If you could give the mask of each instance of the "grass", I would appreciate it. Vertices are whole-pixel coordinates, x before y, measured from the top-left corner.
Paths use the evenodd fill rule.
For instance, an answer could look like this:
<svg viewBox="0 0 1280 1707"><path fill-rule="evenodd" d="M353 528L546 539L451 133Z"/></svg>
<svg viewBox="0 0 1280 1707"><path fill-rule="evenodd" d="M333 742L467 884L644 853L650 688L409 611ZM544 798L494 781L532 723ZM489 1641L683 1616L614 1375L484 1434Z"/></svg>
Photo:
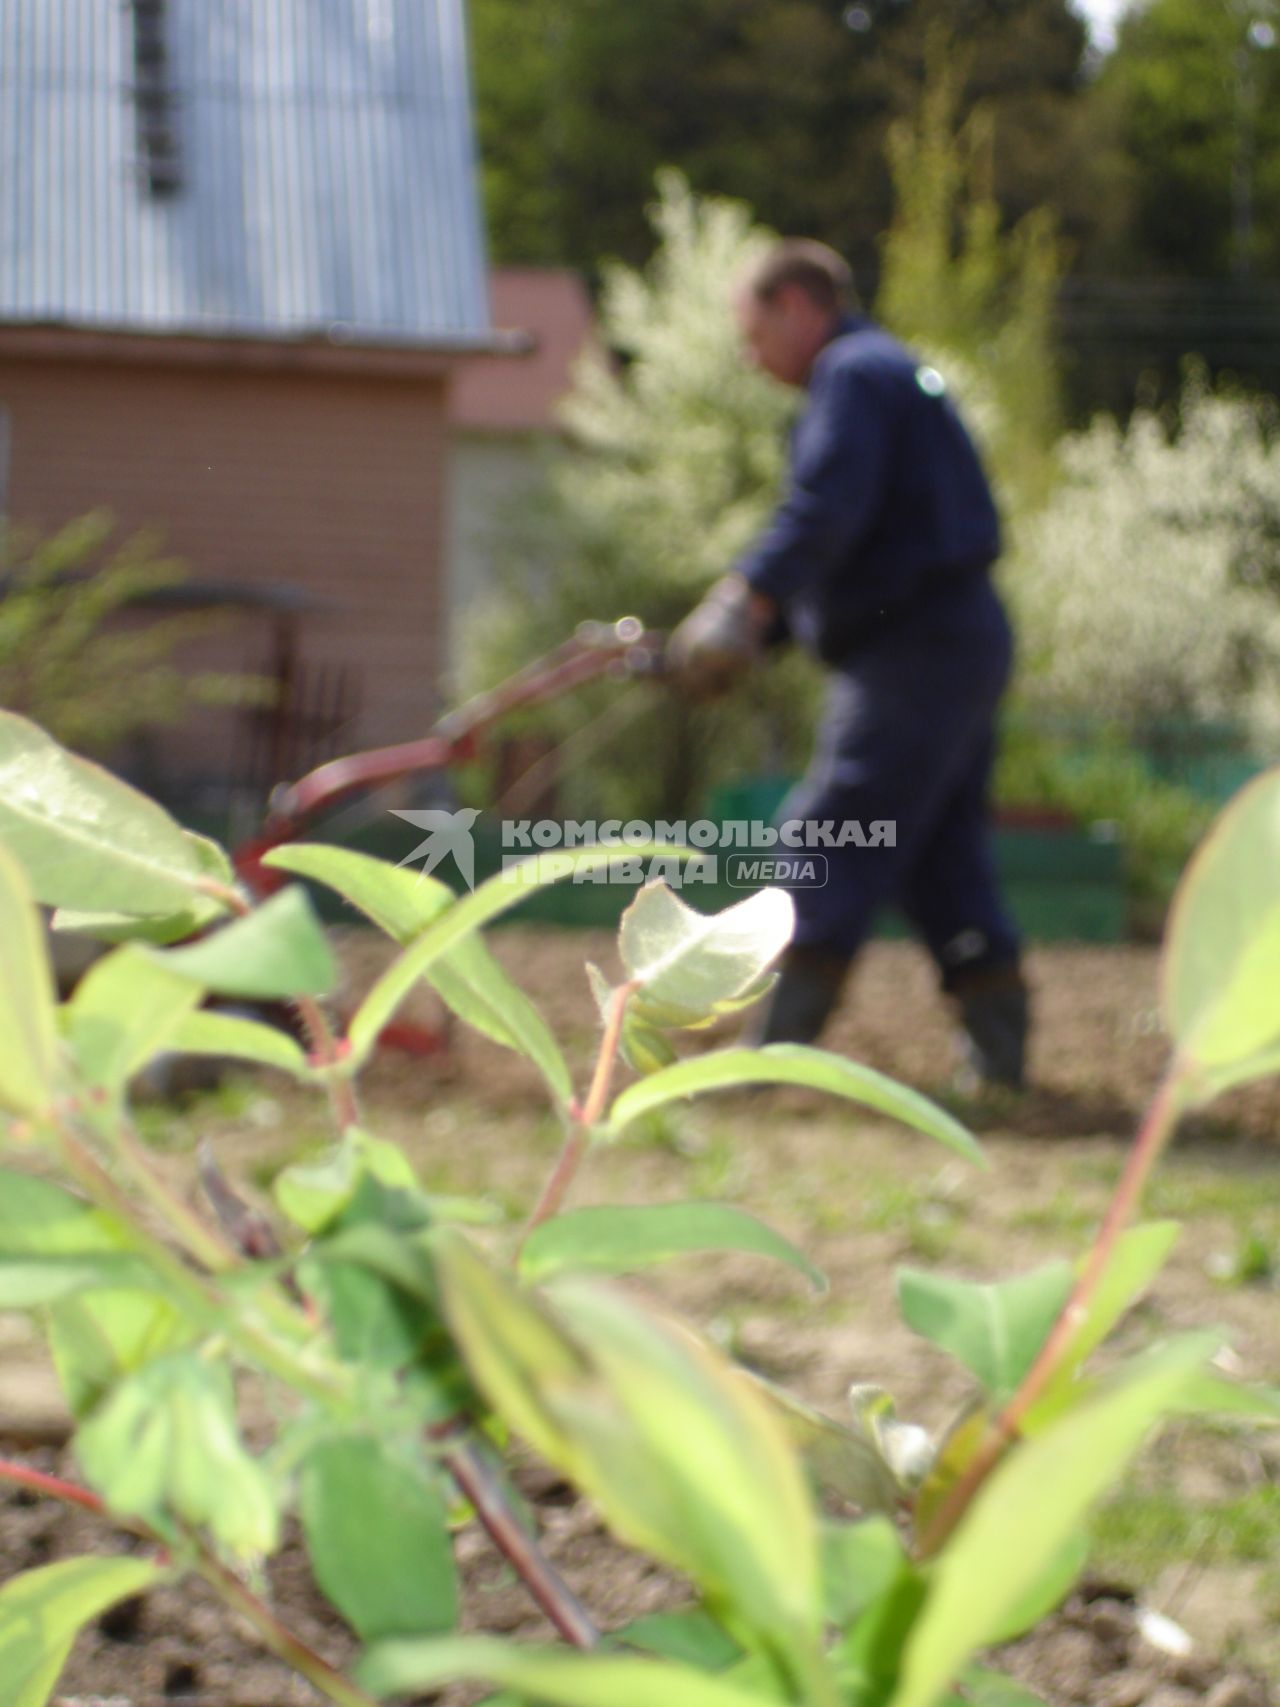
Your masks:
<svg viewBox="0 0 1280 1707"><path fill-rule="evenodd" d="M1280 1485L1265 1484L1224 1502L1192 1502L1168 1487L1147 1491L1123 1490L1105 1502L1094 1515L1095 1569L1138 1584L1151 1582L1169 1566L1193 1561L1203 1567L1254 1563L1274 1565L1280 1533Z"/></svg>

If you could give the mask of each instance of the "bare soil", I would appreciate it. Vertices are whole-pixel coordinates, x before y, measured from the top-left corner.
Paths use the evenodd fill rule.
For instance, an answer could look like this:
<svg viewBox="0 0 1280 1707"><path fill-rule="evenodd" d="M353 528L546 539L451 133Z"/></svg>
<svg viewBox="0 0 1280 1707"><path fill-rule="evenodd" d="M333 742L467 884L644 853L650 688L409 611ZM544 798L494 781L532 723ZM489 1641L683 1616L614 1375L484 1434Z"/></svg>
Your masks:
<svg viewBox="0 0 1280 1707"><path fill-rule="evenodd" d="M656 1272L644 1290L678 1308L742 1358L838 1416L851 1383L873 1381L892 1392L901 1416L940 1428L967 1396L964 1375L897 1322L892 1271L902 1261L987 1277L1080 1251L1094 1228L1167 1052L1158 1021L1155 953L1144 948L1050 948L1031 955L1037 1010L1030 1093L960 1110L982 1137L992 1168L982 1175L927 1141L855 1109L796 1092L707 1101L591 1159L575 1188L575 1201L650 1201L695 1194L753 1209L804 1246L828 1273L830 1291L816 1298L793 1273L744 1257L689 1259ZM1089 1580L1053 1622L1001 1658L1056 1707L1095 1702L1101 1707L1261 1707L1280 1698L1280 1535L1268 1556L1224 1546L1214 1513L1280 1483L1280 1440L1272 1433L1182 1425L1165 1430L1132 1475L1129 1492L1168 1493L1204 1514L1205 1535L1179 1556L1153 1552L1148 1573ZM1207 1324L1224 1328L1240 1375L1274 1381L1280 1368L1280 1314L1268 1251L1280 1268L1280 1095L1271 1087L1236 1094L1181 1132L1149 1207L1185 1222L1172 1264L1120 1337L1120 1345ZM533 1074L520 1060L461 1030L445 1058L380 1057L363 1083L366 1125L405 1144L432 1189L489 1195L514 1217L526 1211L559 1150ZM109 1616L80 1642L60 1685L60 1701L146 1707L179 1701L210 1707L300 1707L318 1697L257 1649L248 1633L200 1590L183 1586ZM949 1015L917 950L880 942L869 948L828 1042L944 1100L954 1067ZM168 1115L151 1114L147 1128L176 1177L189 1182L195 1137L210 1135L227 1172L254 1192L284 1163L325 1142L324 1110L278 1080L262 1077ZM525 1480L551 1555L606 1628L681 1599L682 1586L616 1547L572 1493L532 1465ZM539 1001L585 1080L597 1027L582 961L614 968L610 937L512 927L492 939L502 960ZM61 1461L58 1404L30 1339L11 1327L0 1345L0 1434L47 1466ZM11 1491L0 1500L0 1576L77 1551L125 1548L84 1518ZM540 1638L548 1629L479 1534L459 1537L469 1627ZM300 1550L292 1546L271 1566L271 1597L298 1632L340 1664L351 1651L347 1633L311 1588ZM354 930L343 941L350 995L371 978L385 951ZM1139 1607L1173 1616L1193 1645L1177 1658L1143 1638ZM421 1016L435 1013L427 995L413 1000Z"/></svg>

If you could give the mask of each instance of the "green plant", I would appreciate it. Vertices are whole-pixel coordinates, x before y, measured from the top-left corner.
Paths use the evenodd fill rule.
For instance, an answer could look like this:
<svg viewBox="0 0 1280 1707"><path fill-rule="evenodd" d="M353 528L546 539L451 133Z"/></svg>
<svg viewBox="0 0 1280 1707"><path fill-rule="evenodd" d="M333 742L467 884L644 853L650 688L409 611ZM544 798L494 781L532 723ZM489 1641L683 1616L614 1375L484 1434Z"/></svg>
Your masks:
<svg viewBox="0 0 1280 1707"><path fill-rule="evenodd" d="M890 127L887 152L894 188L894 218L882 241L882 273L875 311L897 335L934 356L982 443L1005 513L1015 524L1045 501L1053 481L1053 448L1060 425L1059 377L1053 326L1061 257L1054 219L1047 209L1035 210L1006 232L993 187L994 132L990 113L980 106L961 124L960 109L969 56L944 28L931 30L925 56L925 83L914 113Z"/></svg>
<svg viewBox="0 0 1280 1707"><path fill-rule="evenodd" d="M1057 731L1019 706L1005 717L994 792L1000 805L1060 809L1082 824L1112 824L1123 851L1126 893L1136 920L1163 916L1185 864L1213 818L1212 808L1186 788L1155 776L1121 726L1092 724Z"/></svg>
<svg viewBox="0 0 1280 1707"><path fill-rule="evenodd" d="M95 510L43 538L4 533L0 567L5 583L0 602L0 706L26 714L76 750L103 756L136 731L177 720L194 696L207 701L261 691L254 679L183 671L169 661L175 645L208 627L208 616L153 617L143 626L110 628L113 619L140 597L180 584L186 572L178 561L158 555L155 539L143 532L112 548L113 518Z"/></svg>
<svg viewBox="0 0 1280 1707"><path fill-rule="evenodd" d="M1156 719L1178 718L1228 724L1270 746L1280 722L1280 438L1274 403L1211 387L1202 369L1191 368L1173 415L1138 409L1124 427L1104 415L1058 445L1062 476L1049 501L1020 534L1006 584L1017 617L1025 666L1018 685L1026 706L1060 716L1084 716L1125 726L1139 736Z"/></svg>
<svg viewBox="0 0 1280 1707"><path fill-rule="evenodd" d="M0 1587L0 1666L10 1707L45 1707L78 1628L114 1601L187 1574L200 1577L327 1698L347 1707L465 1676L560 1706L910 1707L1028 1699L972 1661L978 1652L1035 1624L1066 1592L1084 1560L1087 1515L1162 1415L1217 1411L1276 1420L1280 1396L1231 1384L1214 1370L1215 1334L1186 1334L1096 1374L1090 1358L1164 1263L1176 1230L1168 1223L1130 1226L1145 1183L1181 1112L1279 1065L1280 774L1247 789L1214 830L1184 882L1166 951L1164 1003L1175 1052L1090 1252L989 1286L906 1269L897 1284L905 1320L971 1372L975 1399L940 1440L896 1419L887 1394L862 1387L844 1424L755 1379L691 1330L603 1279L694 1249L736 1248L818 1277L805 1255L758 1220L716 1202L564 1209L565 1196L593 1147L686 1096L765 1083L808 1085L895 1116L977 1162L977 1144L951 1116L872 1070L808 1047L722 1048L676 1060L673 1040L755 999L790 931L790 900L768 890L708 919L660 884L643 889L621 922L622 983L595 976L603 1038L582 1091L538 1011L500 969L477 933L542 875L535 865L502 875L462 898L409 872L336 847L288 845L269 856L276 870L333 887L401 945L339 1037L322 1009L335 965L299 883L251 906L220 849L183 831L151 803L17 717L0 714L0 1102L10 1165L0 1178L0 1306L39 1313L74 1417L83 1487L4 1462L0 1476L115 1518L142 1543L139 1556L78 1558L28 1571ZM563 1147L520 1232L477 1228L486 1206L431 1198L399 1149L362 1128L356 1082L395 1008L426 977L462 1019L535 1063L563 1128ZM336 1142L275 1179L275 1220L253 1212L206 1157L207 1215L170 1189L135 1136L127 1096L133 1074L162 1049L212 1052L283 1070L328 1099ZM517 1435L593 1501L617 1536L688 1581L688 1611L603 1634L558 1577L521 1520L495 1440ZM450 1525L461 1492L563 1639L540 1647L454 1633L459 1603ZM316 1582L366 1647L354 1677L340 1675L279 1622L254 1585L289 1510L298 1514ZM55 1004L36 902L117 942L64 1005ZM205 992L295 1003L309 1047L254 1020L201 1010ZM238 1423L236 1375L245 1369L274 1387L275 1437L252 1451ZM620 1053L643 1071L620 1093L611 1088ZM620 857L582 849L576 867Z"/></svg>

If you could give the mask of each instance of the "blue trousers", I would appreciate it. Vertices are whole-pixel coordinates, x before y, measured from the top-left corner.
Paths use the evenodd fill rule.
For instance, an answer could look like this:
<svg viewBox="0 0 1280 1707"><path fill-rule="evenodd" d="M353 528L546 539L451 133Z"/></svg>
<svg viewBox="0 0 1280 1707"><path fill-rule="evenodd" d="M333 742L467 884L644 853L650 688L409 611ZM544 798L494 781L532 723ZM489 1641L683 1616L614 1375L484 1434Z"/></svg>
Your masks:
<svg viewBox="0 0 1280 1707"><path fill-rule="evenodd" d="M813 825L857 823L870 841L873 823L893 825L879 845L824 846L814 882L793 888L797 914L796 944L851 957L865 940L882 905L899 906L937 963L945 989L966 973L1016 963L1020 945L1017 931L1000 897L991 844L988 794L995 747L995 713L1010 672L1013 639L1003 609L986 575L975 577L870 635L834 670L809 770L781 807L780 820L803 820Z"/></svg>

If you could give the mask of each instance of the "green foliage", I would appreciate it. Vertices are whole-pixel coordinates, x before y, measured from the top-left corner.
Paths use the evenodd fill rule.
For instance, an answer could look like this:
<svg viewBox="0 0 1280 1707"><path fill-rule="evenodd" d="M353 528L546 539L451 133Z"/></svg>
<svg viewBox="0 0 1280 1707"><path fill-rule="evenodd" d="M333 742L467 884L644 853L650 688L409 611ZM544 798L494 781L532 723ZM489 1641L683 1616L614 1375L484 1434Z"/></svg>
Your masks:
<svg viewBox="0 0 1280 1707"><path fill-rule="evenodd" d="M590 1150L651 1109L702 1091L780 1082L838 1094L980 1160L965 1129L914 1092L818 1049L711 1049L677 1060L680 1037L758 996L791 928L790 902L767 891L707 919L655 884L629 907L618 932L623 981L602 993L602 1042L581 1096L552 1032L482 949L478 931L551 873L531 864L456 899L377 862L314 847L282 851L277 865L335 888L376 919L400 950L342 1037L332 1037L317 997L332 981L332 961L299 887L255 908L237 890L221 851L187 837L158 809L10 716L0 727L0 918L9 945L0 990L0 1142L25 1164L0 1170L0 1308L39 1313L76 1424L74 1455L103 1508L178 1575L198 1573L340 1707L461 1677L552 1703L796 1707L1026 1707L1017 1685L971 1665L974 1653L1029 1629L1067 1593L1086 1560L1088 1516L1162 1417L1211 1413L1280 1422L1280 1393L1234 1385L1212 1367L1218 1338L1196 1334L1110 1360L1104 1377L1088 1361L1161 1268L1175 1230L1165 1223L1129 1226L1141 1187L1183 1107L1280 1065L1280 987L1275 980L1280 778L1268 775L1229 807L1184 878L1165 958L1165 1006L1176 1051L1097 1241L1082 1263L983 1284L907 1270L898 1279L905 1318L975 1377L974 1394L940 1438L897 1416L889 1393L861 1384L840 1421L757 1378L695 1331L609 1279L679 1254L728 1249L822 1278L797 1247L757 1219L711 1202L560 1207ZM460 1229L483 1214L424 1192L404 1153L360 1124L351 1084L385 1021L417 982L447 967L456 1011L541 1069L565 1146L524 1228ZM280 1175L270 1222L206 1169L215 1222L172 1191L134 1139L126 1111L130 1076L162 1050L187 1044L271 1065L330 1097L335 1143ZM598 1639L525 1526L504 1450L512 1436L560 1470L625 1544L684 1577L689 1610ZM46 1707L78 1627L115 1599L159 1581L159 1563L105 1558L45 1567L0 1587L0 1657L9 1700ZM128 942L104 959L63 1007L55 1006L35 902L86 909L96 859L116 922L173 920L196 899L234 916L188 947ZM457 1637L456 1491L564 1631L596 1652ZM296 1512L317 1586L366 1647L353 1683L284 1633L250 1586ZM209 988L285 996L306 1008L312 1052L252 1021L193 1009ZM670 1061L614 1095L611 1078L626 1040ZM248 1441L239 1397L246 1377L270 1396L271 1438ZM553 875L618 856L582 849Z"/></svg>
<svg viewBox="0 0 1280 1707"><path fill-rule="evenodd" d="M532 1231L520 1251L519 1270L523 1279L534 1284L560 1272L629 1272L687 1252L721 1250L750 1252L780 1260L806 1275L817 1288L826 1287L823 1275L799 1249L755 1217L727 1205L689 1202L643 1206L589 1208L560 1214Z"/></svg>
<svg viewBox="0 0 1280 1707"><path fill-rule="evenodd" d="M163 1575L157 1566L145 1560L87 1557L44 1566L9 1580L0 1590L0 1676L4 1677L8 1707L45 1707L80 1629L118 1602L158 1585Z"/></svg>
<svg viewBox="0 0 1280 1707"><path fill-rule="evenodd" d="M950 1353L976 1377L986 1394L995 1401L1006 1401L1019 1387L1072 1289L1070 1266L1057 1262L1025 1275L993 1284L981 1285L906 1268L898 1272L898 1296L901 1313L909 1326Z"/></svg>
<svg viewBox="0 0 1280 1707"><path fill-rule="evenodd" d="M1280 1006L1273 973L1280 948L1280 901L1275 892L1274 875L1280 854L1280 777L1271 771L1241 793L1192 861L1172 916L1164 965L1163 1008L1174 1045L1203 1078L1195 1094L1206 1101L1227 1087L1271 1074L1280 1058Z"/></svg>
<svg viewBox="0 0 1280 1707"><path fill-rule="evenodd" d="M1130 163L1129 270L1200 277L1280 274L1280 248L1276 236L1280 214L1280 179L1274 164L1280 139L1280 56L1262 31L1280 27L1280 10L1272 0L1204 4L1199 0L1150 0L1126 18L1099 82L1095 104L1113 127L1117 144Z"/></svg>
<svg viewBox="0 0 1280 1707"><path fill-rule="evenodd" d="M1046 208L1027 213L1012 231L1005 231L993 184L993 133L989 111L979 108L961 125L960 106L968 53L940 29L930 38L926 80L916 112L891 128L888 141L895 192L895 216L883 240L883 269L876 307L879 317L904 340L933 354L982 441L1005 510L1017 521L1045 499L1052 480L1052 450L1059 426L1058 374L1053 325L1061 263L1055 224Z"/></svg>
<svg viewBox="0 0 1280 1707"><path fill-rule="evenodd" d="M291 885L246 916L220 927L193 944L164 951L152 950L153 964L190 981L196 986L222 995L268 999L326 994L337 977L331 950L303 888Z"/></svg>
<svg viewBox="0 0 1280 1707"><path fill-rule="evenodd" d="M22 1115L41 1115L50 1105L55 1081L56 1033L54 981L46 956L39 920L25 876L11 854L0 845L0 937L6 946L0 965L0 1110Z"/></svg>
<svg viewBox="0 0 1280 1707"><path fill-rule="evenodd" d="M926 6L871 0L855 9L824 0L653 0L642 10L615 0L584 6L569 0L474 0L470 8L480 148L490 237L499 260L595 268L603 256L638 264L648 249L642 202L658 168L676 166L703 193L741 197L778 229L823 238L871 277L876 266L875 238L889 222L892 193L884 158L886 132L917 104L930 25L939 23L973 48L963 107L980 101L995 109L1001 138L996 181L1001 208L1009 221L1048 201L1057 204L1076 232L1090 231L1099 219L1082 63L1086 31L1067 0L933 0Z"/></svg>
<svg viewBox="0 0 1280 1707"><path fill-rule="evenodd" d="M321 1588L365 1642L451 1631L457 1618L457 1584L444 1504L434 1469L422 1454L402 1455L369 1436L353 1435L322 1440L308 1454L302 1466L299 1494L300 1515L311 1564Z"/></svg>
<svg viewBox="0 0 1280 1707"><path fill-rule="evenodd" d="M220 880L209 868L208 843L189 834L155 804L99 766L67 752L35 724L11 713L0 711L0 836L6 849L21 862L36 899L52 907L98 912L107 909L141 919L180 917L187 930L218 916L223 907L209 891ZM223 874L231 872L225 854L219 854Z"/></svg>
<svg viewBox="0 0 1280 1707"><path fill-rule="evenodd" d="M156 539L143 532L112 549L113 518L97 510L71 522L51 536L35 539L13 531L0 535L0 572L7 580L0 606L0 705L33 718L63 742L80 751L106 755L131 733L178 719L194 697L232 690L234 684L206 674L194 677L169 661L174 647L209 626L205 617L154 618L138 628L111 627L112 618L141 596L180 584L186 572L177 561L158 555Z"/></svg>
<svg viewBox="0 0 1280 1707"><path fill-rule="evenodd" d="M1030 713L1020 699L1004 720L994 795L1001 806L1061 811L1081 825L1107 824L1113 826L1122 848L1125 889L1134 923L1159 928L1182 869L1213 818L1213 808L1183 785L1160 778L1135 748L1127 727L1095 720L1056 727L1050 713Z"/></svg>
<svg viewBox="0 0 1280 1707"><path fill-rule="evenodd" d="M76 1456L86 1477L117 1514L147 1520L162 1534L172 1520L208 1529L214 1538L235 1553L249 1558L273 1551L279 1542L275 1494L261 1466L250 1456L239 1435L230 1376L224 1366L214 1366L188 1351L152 1360L118 1384L76 1433ZM101 1288L112 1290L110 1279Z"/></svg>
<svg viewBox="0 0 1280 1707"><path fill-rule="evenodd" d="M732 1089L761 1084L786 1084L807 1086L840 1096L906 1122L950 1146L973 1162L982 1159L973 1139L959 1123L915 1092L871 1069L808 1046L777 1044L758 1049L728 1049L680 1062L622 1091L609 1113L609 1128L615 1135L633 1121L670 1102L712 1090Z"/></svg>

